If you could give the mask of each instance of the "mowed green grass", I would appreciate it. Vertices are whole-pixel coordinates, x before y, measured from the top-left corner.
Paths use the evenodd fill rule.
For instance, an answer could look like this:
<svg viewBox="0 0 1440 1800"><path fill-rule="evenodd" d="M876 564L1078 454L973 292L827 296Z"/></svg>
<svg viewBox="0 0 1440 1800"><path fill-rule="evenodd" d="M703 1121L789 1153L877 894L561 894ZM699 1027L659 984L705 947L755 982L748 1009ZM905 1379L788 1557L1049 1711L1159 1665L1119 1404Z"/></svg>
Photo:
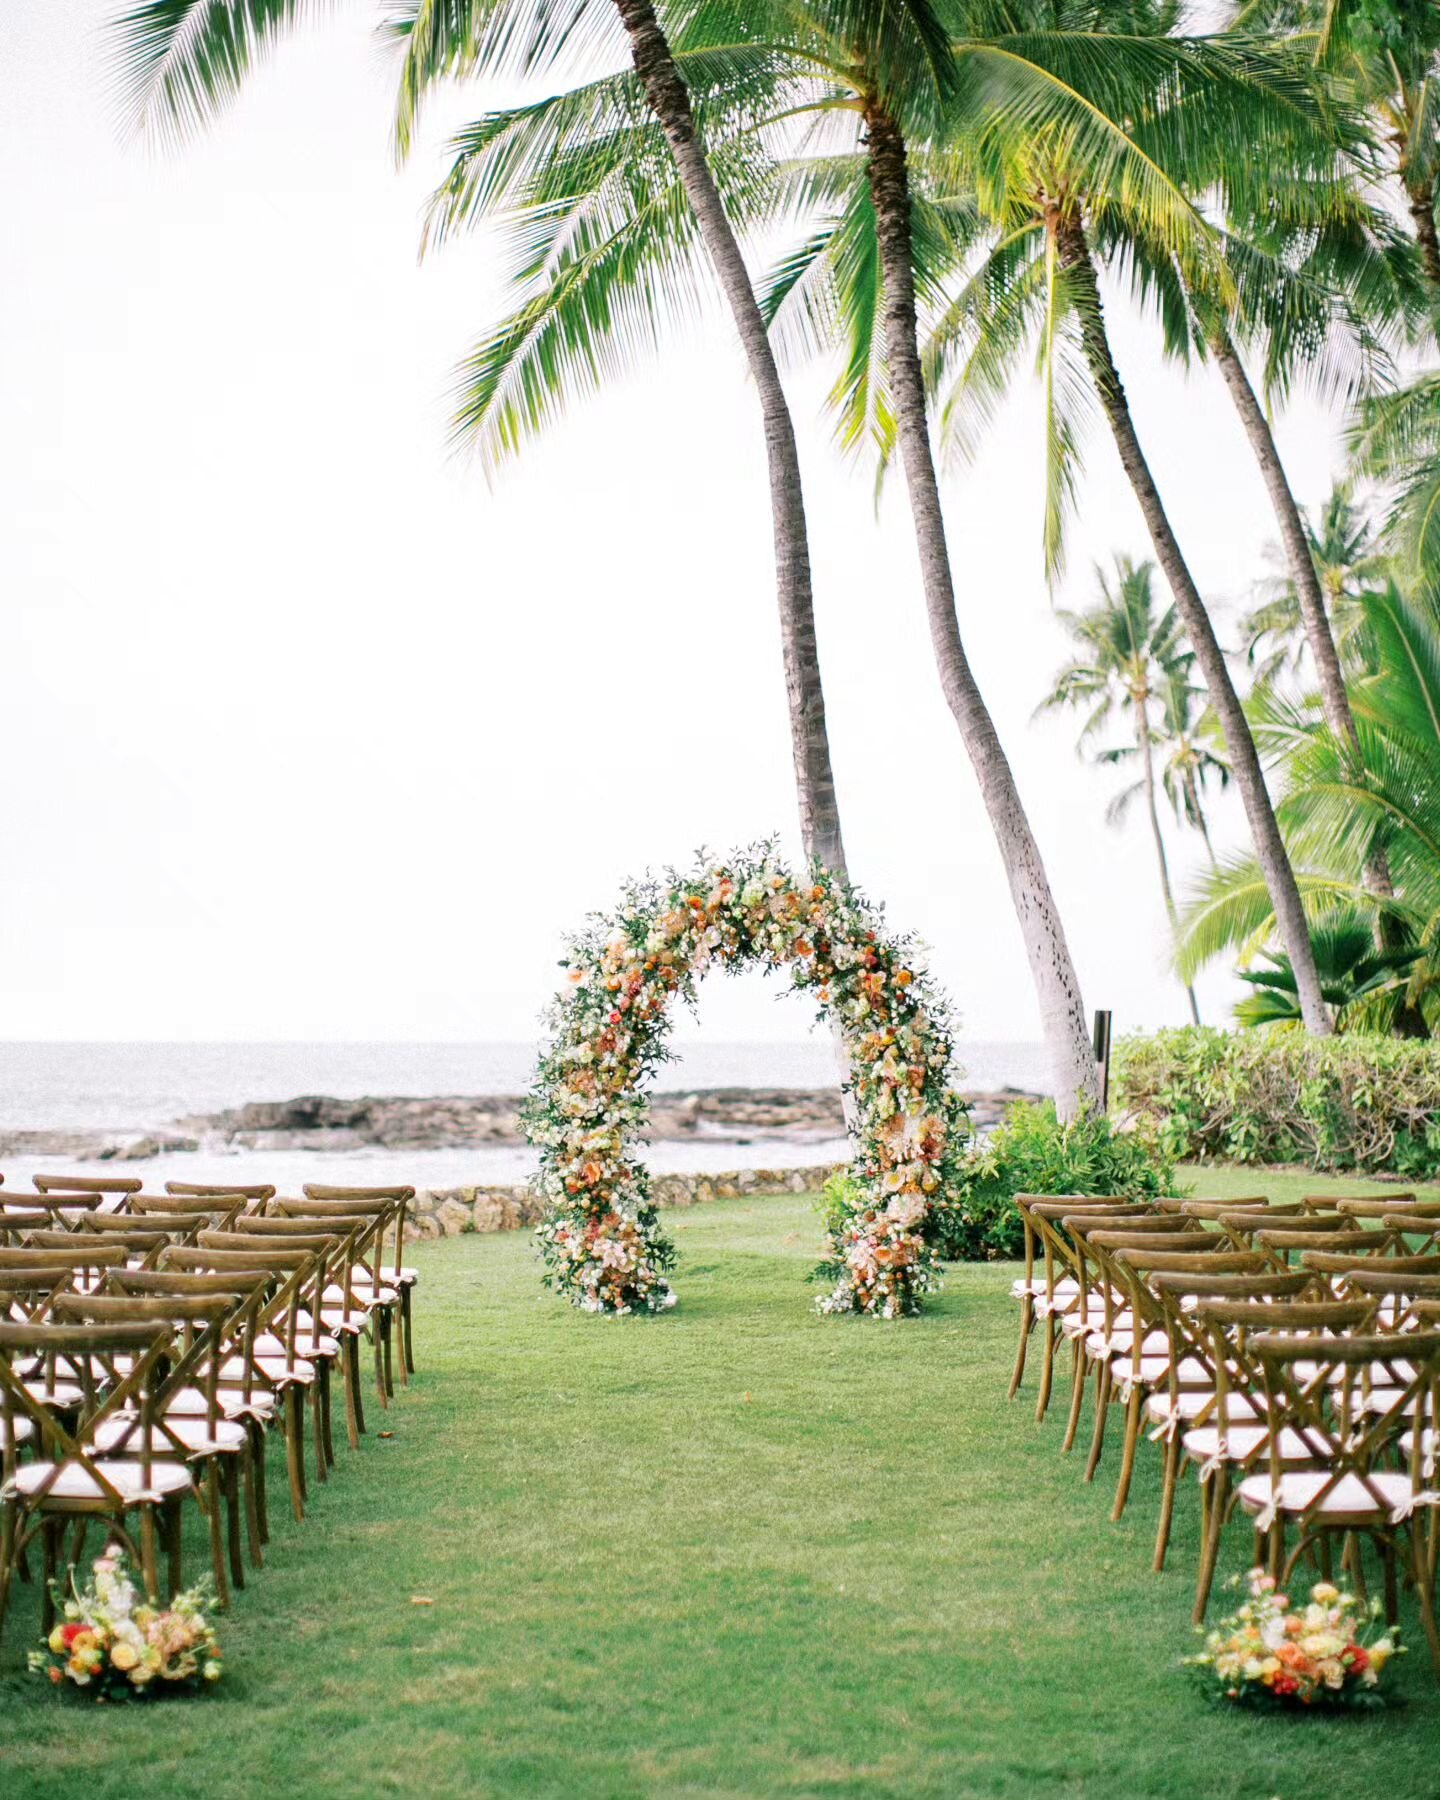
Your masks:
<svg viewBox="0 0 1440 1800"><path fill-rule="evenodd" d="M723 1202L674 1215L680 1307L657 1321L579 1316L541 1289L527 1236L473 1237L420 1247L420 1376L340 1467L300 1528L284 1513L281 1459L272 1463L273 1547L223 1627L229 1670L220 1688L195 1700L102 1709L20 1673L38 1612L34 1590L20 1589L0 1646L0 1792L4 1798L185 1792L222 1800L268 1796L809 1796L1262 1800L1431 1800L1440 1794L1440 1696L1421 1648L1397 1665L1406 1707L1377 1717L1266 1719L1208 1709L1184 1677L1196 1538L1193 1488L1183 1492L1168 1573L1149 1572L1158 1457L1145 1454L1125 1521L1109 1524L1113 1454L1093 1487L1058 1449L1062 1418L1035 1425L1032 1396L1005 1401L1015 1327L1008 1266L957 1268L925 1318L892 1324L816 1317L806 1277L820 1239L807 1199ZM1204 1192L1319 1191L1316 1177L1192 1173ZM1249 1532L1234 1530L1229 1566L1246 1563Z"/></svg>

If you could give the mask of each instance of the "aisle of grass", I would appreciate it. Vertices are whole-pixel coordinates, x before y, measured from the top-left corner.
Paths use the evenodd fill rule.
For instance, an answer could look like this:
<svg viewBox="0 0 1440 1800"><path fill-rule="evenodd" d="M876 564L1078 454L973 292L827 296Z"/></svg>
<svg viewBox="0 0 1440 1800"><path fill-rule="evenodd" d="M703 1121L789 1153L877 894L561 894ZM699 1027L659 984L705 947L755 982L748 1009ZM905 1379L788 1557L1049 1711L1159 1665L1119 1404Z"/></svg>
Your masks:
<svg viewBox="0 0 1440 1800"><path fill-rule="evenodd" d="M1266 1720L1208 1711L1182 1677L1195 1546L1193 1493L1185 1494L1169 1573L1148 1572L1156 1483L1147 1458L1124 1523L1108 1524L1109 1470L1092 1489L1058 1452L1059 1420L1037 1428L1029 1405L1003 1399L1014 1328L1007 1267L960 1268L925 1319L893 1325L816 1318L804 1278L819 1241L807 1200L726 1202L675 1215L681 1306L657 1322L578 1317L541 1291L524 1237L474 1237L423 1247L422 1373L383 1425L316 1495L306 1526L279 1525L271 1558L224 1626L230 1668L222 1688L191 1703L99 1710L17 1674L35 1600L22 1588L0 1644L0 1792L9 1800L185 1791L225 1800L266 1796L670 1796L1063 1797L1067 1800L1318 1800L1440 1797L1440 1697L1420 1651L1399 1666L1406 1709L1376 1718ZM1239 1191L1255 1181L1207 1171L1193 1177L1205 1191Z"/></svg>

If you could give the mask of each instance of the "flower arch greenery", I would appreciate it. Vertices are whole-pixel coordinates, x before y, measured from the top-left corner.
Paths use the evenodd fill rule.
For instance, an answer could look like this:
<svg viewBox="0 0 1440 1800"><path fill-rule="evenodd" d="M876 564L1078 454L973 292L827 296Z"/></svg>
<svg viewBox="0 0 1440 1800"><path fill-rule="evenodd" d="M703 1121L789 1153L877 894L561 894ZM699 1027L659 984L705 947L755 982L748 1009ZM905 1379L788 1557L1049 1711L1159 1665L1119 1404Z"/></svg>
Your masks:
<svg viewBox="0 0 1440 1800"><path fill-rule="evenodd" d="M551 1013L553 1031L523 1116L529 1138L540 1150L538 1186L548 1209L538 1232L547 1282L585 1310L605 1313L660 1312L676 1302L668 1277L676 1251L659 1226L646 1169L633 1151L648 1118L647 1083L663 1060L675 1002L694 1003L696 982L711 966L788 968L794 987L814 995L821 1015L838 1023L849 1054L852 1174L828 1214L832 1258L821 1269L833 1283L820 1309L895 1317L919 1311L922 1295L938 1284L932 1240L970 1130L964 1103L948 1084L953 1045L947 1007L925 978L913 939L887 934L882 917L844 879L822 870L799 880L766 844L720 860L704 857L692 872L631 884L614 914L596 916L570 947L566 987Z"/></svg>

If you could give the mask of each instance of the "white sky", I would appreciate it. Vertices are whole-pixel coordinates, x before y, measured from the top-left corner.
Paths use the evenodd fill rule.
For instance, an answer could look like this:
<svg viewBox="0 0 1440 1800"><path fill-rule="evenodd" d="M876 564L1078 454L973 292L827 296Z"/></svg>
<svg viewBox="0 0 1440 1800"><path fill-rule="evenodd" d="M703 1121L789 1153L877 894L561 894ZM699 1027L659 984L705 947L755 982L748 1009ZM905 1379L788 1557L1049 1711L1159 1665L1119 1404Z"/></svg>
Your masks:
<svg viewBox="0 0 1440 1800"><path fill-rule="evenodd" d="M797 845L758 416L730 331L719 321L563 422L488 491L480 472L445 453L451 366L501 305L482 238L416 267L418 212L440 169L444 131L496 98L473 89L434 109L424 152L400 175L388 155L389 76L370 36L376 9L355 3L288 43L205 138L165 157L119 139L105 96L101 24L115 0L7 0L0 17L0 191L6 198L0 317L0 665L6 754L0 767L0 1033L10 1038L525 1039L552 987L563 934L634 871L777 832ZM820 414L823 371L789 377L802 440L830 727L853 877L926 940L970 1038L1037 1038L1038 1018L998 856L930 659L904 497L897 483L875 521L867 474L840 465ZM1163 914L1142 817L1117 833L1101 817L1114 779L1076 760L1073 721L1029 718L1066 646L1041 575L1039 403L1024 385L975 469L949 477L946 495L963 630L1049 865L1089 1005L1113 1008L1118 1029L1184 1019L1183 994L1163 968ZM1161 369L1154 332L1115 301L1111 320L1141 433L1202 588L1216 601L1243 597L1275 527L1222 383ZM1064 600L1088 603L1093 559L1149 549L1108 438L1094 436ZM805 1014L745 980L708 995L704 1027L724 1039L798 1035ZM1319 501L1337 453L1332 422L1304 405L1281 422L1281 445L1302 500ZM1217 975L1201 1003L1217 1019L1231 986ZM1197 847L1171 836L1182 877ZM1223 809L1222 836L1243 830L1238 808Z"/></svg>

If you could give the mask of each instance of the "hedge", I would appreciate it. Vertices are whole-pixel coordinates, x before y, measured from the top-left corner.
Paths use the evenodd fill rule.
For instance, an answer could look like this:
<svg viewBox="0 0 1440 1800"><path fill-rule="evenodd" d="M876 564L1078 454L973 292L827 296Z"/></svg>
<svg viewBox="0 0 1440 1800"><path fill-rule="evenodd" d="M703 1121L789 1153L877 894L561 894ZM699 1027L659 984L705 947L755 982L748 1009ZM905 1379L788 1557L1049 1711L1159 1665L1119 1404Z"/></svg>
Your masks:
<svg viewBox="0 0 1440 1800"><path fill-rule="evenodd" d="M1232 1032L1191 1027L1122 1039L1117 1043L1112 1066L1113 1107L1153 1131L1166 1151L1182 1160L1224 1159L1247 1163L1300 1163L1317 1170L1349 1170L1419 1179L1440 1174L1440 1044L1359 1033L1316 1040L1296 1030Z"/></svg>

